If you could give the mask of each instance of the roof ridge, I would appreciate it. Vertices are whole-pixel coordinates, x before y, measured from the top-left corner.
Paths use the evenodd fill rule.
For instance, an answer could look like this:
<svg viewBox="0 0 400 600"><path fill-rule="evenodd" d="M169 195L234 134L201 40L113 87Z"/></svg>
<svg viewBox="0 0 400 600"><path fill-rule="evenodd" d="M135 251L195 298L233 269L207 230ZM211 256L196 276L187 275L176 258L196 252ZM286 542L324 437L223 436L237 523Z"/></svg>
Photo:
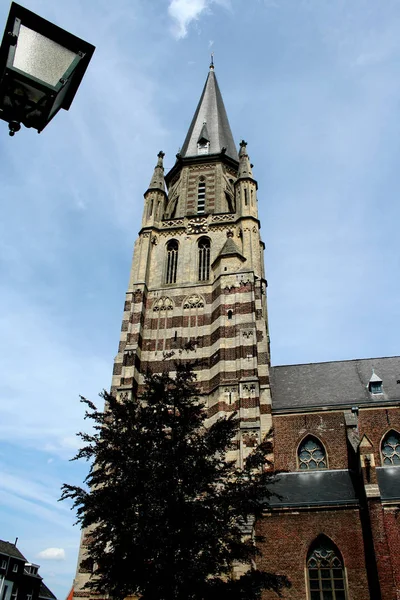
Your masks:
<svg viewBox="0 0 400 600"><path fill-rule="evenodd" d="M292 363L280 365L271 365L272 369L299 366L303 366L323 364L343 363L348 362L371 361L387 359L396 359L394 358L400 359L400 355L394 355L392 356L371 357L365 358L343 359L327 361L321 361L301 363Z"/></svg>

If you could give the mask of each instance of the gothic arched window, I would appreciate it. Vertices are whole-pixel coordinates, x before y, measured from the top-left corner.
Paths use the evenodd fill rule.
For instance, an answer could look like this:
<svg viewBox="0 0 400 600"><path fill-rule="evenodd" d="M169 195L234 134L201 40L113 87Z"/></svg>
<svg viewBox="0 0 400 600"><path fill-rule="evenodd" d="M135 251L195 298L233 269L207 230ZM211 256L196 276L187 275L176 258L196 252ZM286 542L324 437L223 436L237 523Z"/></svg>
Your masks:
<svg viewBox="0 0 400 600"><path fill-rule="evenodd" d="M381 447L382 459L382 464L385 466L396 465L400 465L400 435L397 431L391 430L385 436L382 441Z"/></svg>
<svg viewBox="0 0 400 600"><path fill-rule="evenodd" d="M178 255L178 248L179 246L177 240L170 240L167 245L166 267L165 274L165 282L168 284L176 282L177 269Z"/></svg>
<svg viewBox="0 0 400 600"><path fill-rule="evenodd" d="M205 201L206 187L205 180L201 180L198 185L198 190L197 209L197 213L204 213L205 211Z"/></svg>
<svg viewBox="0 0 400 600"><path fill-rule="evenodd" d="M327 468L326 452L322 443L318 439L313 436L307 436L301 443L298 449L298 465L300 470L305 470L322 469Z"/></svg>
<svg viewBox="0 0 400 600"><path fill-rule="evenodd" d="M210 274L210 240L207 238L201 238L198 243L198 277L199 281L208 281Z"/></svg>
<svg viewBox="0 0 400 600"><path fill-rule="evenodd" d="M182 337L187 339L188 342L191 341L197 345L202 343L201 332L202 332L201 327L204 323L203 317L205 302L204 298L198 294L192 294L185 298L183 305L184 312L183 317L183 324Z"/></svg>
<svg viewBox="0 0 400 600"><path fill-rule="evenodd" d="M307 558L307 566L310 600L346 600L347 598L343 561L338 550L334 546L332 542L325 536L319 536L311 546Z"/></svg>

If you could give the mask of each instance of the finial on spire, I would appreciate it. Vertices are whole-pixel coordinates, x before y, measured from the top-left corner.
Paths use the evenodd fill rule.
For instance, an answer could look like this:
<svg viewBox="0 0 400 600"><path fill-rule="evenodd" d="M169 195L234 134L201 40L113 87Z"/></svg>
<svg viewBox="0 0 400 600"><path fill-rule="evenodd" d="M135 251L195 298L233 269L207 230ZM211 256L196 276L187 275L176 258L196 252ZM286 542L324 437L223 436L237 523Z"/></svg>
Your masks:
<svg viewBox="0 0 400 600"><path fill-rule="evenodd" d="M210 70L214 70L214 53L211 53L211 57L210 68L209 66Z"/></svg>
<svg viewBox="0 0 400 600"><path fill-rule="evenodd" d="M165 191L164 179L164 175L163 158L166 154L161 150L157 155L158 159L157 164L154 169L154 173L149 186L149 189L157 189Z"/></svg>
<svg viewBox="0 0 400 600"><path fill-rule="evenodd" d="M240 143L239 160L239 178L253 178L252 169L247 151L247 143L243 139Z"/></svg>

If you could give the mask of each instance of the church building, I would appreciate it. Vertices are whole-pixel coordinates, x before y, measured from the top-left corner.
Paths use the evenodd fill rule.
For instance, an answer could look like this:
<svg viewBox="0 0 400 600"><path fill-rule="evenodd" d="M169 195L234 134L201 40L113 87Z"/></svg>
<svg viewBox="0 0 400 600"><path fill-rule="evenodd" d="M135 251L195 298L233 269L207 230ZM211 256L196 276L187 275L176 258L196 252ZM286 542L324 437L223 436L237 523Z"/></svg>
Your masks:
<svg viewBox="0 0 400 600"><path fill-rule="evenodd" d="M284 592L284 597L293 600L400 600L400 357L369 359L271 367L263 251L258 214L258 187L244 140L237 151L212 63L187 136L171 170L164 175L163 155L160 151L149 186L145 193L142 224L135 246L124 310L119 347L113 369L112 392L122 400L142 393L146 371L161 372L165 367L166 356L190 343L195 358L201 359L197 374L202 400L207 407L209 422L236 411L241 426L230 454L240 464L273 427L274 469L280 473L271 491L276 493L265 503L264 516L256 523L256 533L264 538L257 567L289 577L293 586ZM74 588L75 599L91 596L83 587L89 575L84 565L85 539L83 535ZM264 592L265 600L278 597L272 592Z"/></svg>

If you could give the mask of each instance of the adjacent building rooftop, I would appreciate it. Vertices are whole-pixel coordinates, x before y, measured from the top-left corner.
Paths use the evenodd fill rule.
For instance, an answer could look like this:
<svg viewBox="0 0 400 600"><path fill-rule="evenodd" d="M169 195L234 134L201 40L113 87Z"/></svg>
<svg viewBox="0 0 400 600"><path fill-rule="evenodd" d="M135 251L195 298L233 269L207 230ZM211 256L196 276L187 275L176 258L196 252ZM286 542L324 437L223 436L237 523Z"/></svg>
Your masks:
<svg viewBox="0 0 400 600"><path fill-rule="evenodd" d="M375 358L294 365L278 366L272 367L270 373L273 411L284 411L341 406L356 406L370 403L377 404L400 400L400 356L395 357ZM373 373L377 373L382 384L381 393L371 393L369 384Z"/></svg>

